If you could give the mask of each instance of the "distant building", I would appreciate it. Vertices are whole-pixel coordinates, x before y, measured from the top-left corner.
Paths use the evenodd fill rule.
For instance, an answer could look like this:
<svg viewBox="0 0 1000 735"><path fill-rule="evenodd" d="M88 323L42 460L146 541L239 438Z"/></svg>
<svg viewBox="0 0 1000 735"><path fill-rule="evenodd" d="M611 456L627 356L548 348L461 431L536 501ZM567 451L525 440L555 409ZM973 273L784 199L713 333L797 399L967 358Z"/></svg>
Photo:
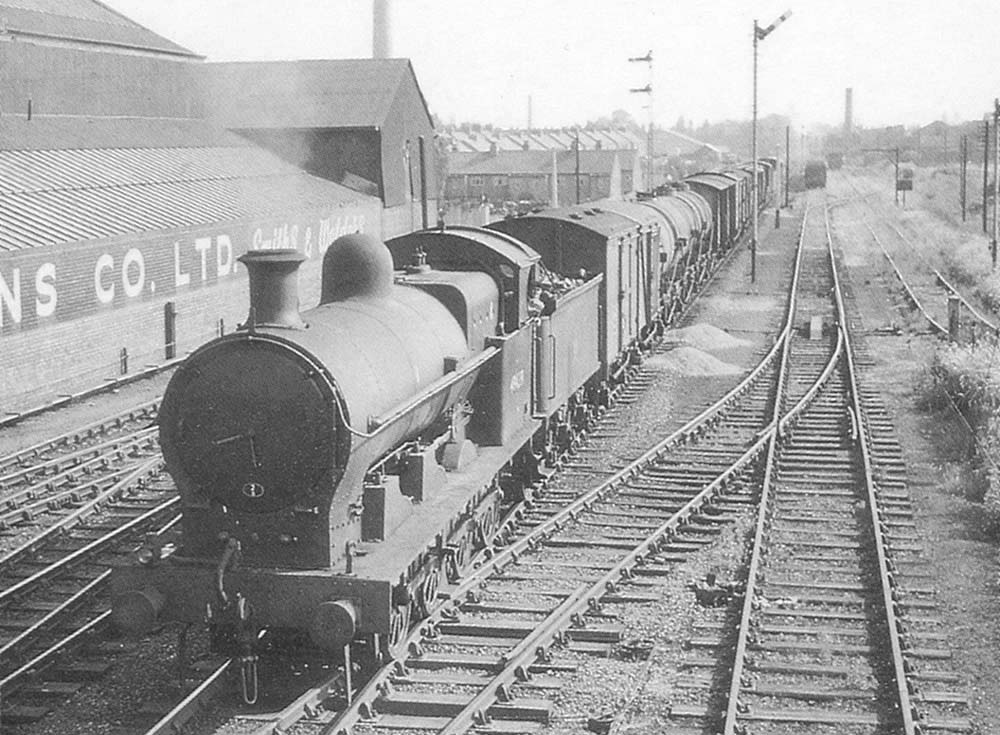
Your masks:
<svg viewBox="0 0 1000 735"><path fill-rule="evenodd" d="M445 196L450 202L477 202L484 199L493 204L526 201L548 206L552 199L553 156L557 173L558 199L561 204L575 203L579 183L580 201L587 201L611 196L620 197L633 191L636 178L637 155L635 151L581 150L579 156L579 177L576 172L576 152L571 150L496 150L483 153L450 153Z"/></svg>

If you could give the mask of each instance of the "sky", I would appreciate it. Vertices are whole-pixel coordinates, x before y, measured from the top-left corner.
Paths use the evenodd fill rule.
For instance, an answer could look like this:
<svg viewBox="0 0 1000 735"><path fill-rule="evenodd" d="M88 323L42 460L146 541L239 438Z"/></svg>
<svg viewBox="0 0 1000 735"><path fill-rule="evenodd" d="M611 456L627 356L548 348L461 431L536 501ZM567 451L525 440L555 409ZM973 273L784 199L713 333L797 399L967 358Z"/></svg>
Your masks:
<svg viewBox="0 0 1000 735"><path fill-rule="evenodd" d="M650 81L648 64L628 62L652 49L653 114L657 125L671 126L681 115L690 123L750 118L752 107L752 31L755 18L765 27L789 8L793 15L759 44L758 114L784 114L803 129L817 123L836 125L843 121L845 88L854 88L854 123L869 126L981 119L1000 92L1000 0L686 0L392 0L392 55L410 58L430 109L445 123L469 121L522 128L528 124L529 102L534 127L578 124L624 109L644 124L648 119L648 95L629 92ZM212 61L264 60L371 57L372 0L102 0L134 20Z"/></svg>

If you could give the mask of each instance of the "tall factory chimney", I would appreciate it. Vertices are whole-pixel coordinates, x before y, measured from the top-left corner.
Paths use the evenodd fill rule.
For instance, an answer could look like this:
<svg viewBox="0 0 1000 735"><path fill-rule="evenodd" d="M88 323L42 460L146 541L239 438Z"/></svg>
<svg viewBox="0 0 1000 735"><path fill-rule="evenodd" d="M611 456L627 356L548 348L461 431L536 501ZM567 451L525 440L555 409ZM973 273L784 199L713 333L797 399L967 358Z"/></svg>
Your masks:
<svg viewBox="0 0 1000 735"><path fill-rule="evenodd" d="M844 135L851 135L853 132L853 88L846 88L845 97L844 130Z"/></svg>
<svg viewBox="0 0 1000 735"><path fill-rule="evenodd" d="M388 58L392 57L391 38L391 0L373 0L373 58Z"/></svg>

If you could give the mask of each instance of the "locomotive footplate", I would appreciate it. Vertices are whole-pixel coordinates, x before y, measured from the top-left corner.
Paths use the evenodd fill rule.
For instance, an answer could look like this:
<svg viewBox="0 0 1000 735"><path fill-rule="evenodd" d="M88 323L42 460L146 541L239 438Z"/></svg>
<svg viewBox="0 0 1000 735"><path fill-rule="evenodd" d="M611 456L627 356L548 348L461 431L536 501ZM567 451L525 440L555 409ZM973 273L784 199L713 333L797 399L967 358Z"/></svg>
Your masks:
<svg viewBox="0 0 1000 735"><path fill-rule="evenodd" d="M428 543L433 543L433 528L446 542L460 531L462 526L476 515L477 506L489 495L489 487L505 465L511 461L511 449L503 447L478 447L476 460L469 471L448 472L444 486L422 502L414 505L408 517L393 529L391 543L364 543L360 545L361 554L354 559L354 570L358 577L398 581L415 559L429 551ZM541 421L531 420L510 442L511 446L524 446L541 425Z"/></svg>
<svg viewBox="0 0 1000 735"><path fill-rule="evenodd" d="M135 632L148 631L160 620L202 624L223 610L226 600L245 600L256 626L311 631L317 624L351 632L352 636L393 633L394 617L428 568L436 569L455 556L465 556L470 539L477 538L478 524L495 509L499 491L493 482L512 455L504 447L482 447L470 471L447 473L446 482L431 496L413 505L412 513L392 531L391 541L359 543L350 562L351 574L322 570L294 570L254 568L228 560L184 557L182 550L151 563L117 567L111 581L114 618L121 628ZM525 445L541 423L532 419L517 437L515 446Z"/></svg>

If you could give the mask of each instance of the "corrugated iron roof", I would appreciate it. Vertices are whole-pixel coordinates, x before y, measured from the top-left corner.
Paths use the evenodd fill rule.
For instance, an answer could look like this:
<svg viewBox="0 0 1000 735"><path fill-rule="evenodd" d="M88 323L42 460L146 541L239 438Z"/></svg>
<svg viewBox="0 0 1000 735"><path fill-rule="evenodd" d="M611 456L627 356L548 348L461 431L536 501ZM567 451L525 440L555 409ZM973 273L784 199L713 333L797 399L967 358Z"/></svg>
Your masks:
<svg viewBox="0 0 1000 735"><path fill-rule="evenodd" d="M256 147L219 148L89 149L47 151L0 151L0 250L14 250L136 233L255 218L364 199L362 195L334 183L307 174Z"/></svg>
<svg viewBox="0 0 1000 735"><path fill-rule="evenodd" d="M102 3L95 0L0 0L0 9L5 33L13 37L24 36L69 41L170 54L197 58L201 57L144 27Z"/></svg>
<svg viewBox="0 0 1000 735"><path fill-rule="evenodd" d="M415 74L408 59L348 59L344 60L323 60L210 63L205 66L209 104L215 106L210 113L216 122L227 128L367 128L383 126L402 82L408 77L417 85ZM424 109L430 119L425 101Z"/></svg>
<svg viewBox="0 0 1000 735"><path fill-rule="evenodd" d="M34 115L30 121L22 114L0 114L0 150L48 150L82 148L99 149L112 148L252 147L246 139L202 120L188 119L100 117L68 115Z"/></svg>

